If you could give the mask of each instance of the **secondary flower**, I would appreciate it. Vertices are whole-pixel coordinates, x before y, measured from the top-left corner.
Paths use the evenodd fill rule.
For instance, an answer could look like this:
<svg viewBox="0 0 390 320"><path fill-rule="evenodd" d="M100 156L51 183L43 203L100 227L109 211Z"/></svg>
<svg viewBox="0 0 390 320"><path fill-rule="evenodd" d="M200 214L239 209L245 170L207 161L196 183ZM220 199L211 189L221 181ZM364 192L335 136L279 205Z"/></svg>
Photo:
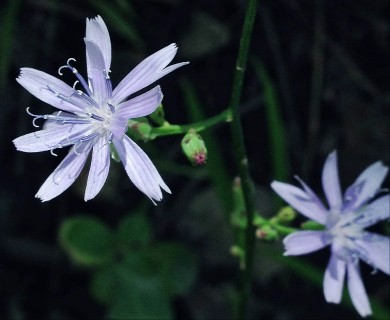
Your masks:
<svg viewBox="0 0 390 320"><path fill-rule="evenodd" d="M306 254L320 249L328 245L331 245L331 256L325 273L323 285L326 302L340 303L345 276L347 272L348 288L352 302L359 314L364 317L372 313L369 301L360 275L359 260L363 260L374 268L390 274L390 238L374 233L366 231L364 229L390 217L390 198L388 194L380 197L369 203L372 198L378 194L381 185L388 172L388 168L378 161L363 171L356 180L346 191L342 197L340 187L337 165L337 155L334 150L328 157L325 163L322 174L322 184L329 208L326 208L320 200L308 186L297 177L304 190L294 186L276 181L272 182L271 187L288 203L298 211L307 217L325 226L325 231L299 231L291 234L284 239L285 255L297 255Z"/></svg>
<svg viewBox="0 0 390 320"><path fill-rule="evenodd" d="M113 144L129 177L136 187L152 200L162 200L161 188L170 194L169 190L149 158L126 134L129 119L146 116L154 112L164 98L159 85L128 100L129 96L148 86L165 75L188 63L184 62L168 66L177 52L176 44L172 44L149 56L136 66L113 91L109 75L111 60L111 42L107 28L101 16L92 19L87 19L85 38L88 82L85 80L71 64L72 58L58 71L61 76L63 68L71 70L78 80L72 88L56 77L31 68L22 68L17 81L35 97L61 110L52 114L36 115L27 110L30 115L34 117L33 124L37 128L36 120L45 119L43 129L17 138L13 141L17 149L26 152L37 152L50 150L55 156L53 149L72 146L68 154L40 188L35 196L43 201L48 201L65 191L79 175L91 151L92 156L84 200L86 201L94 198L104 185L109 171L110 161L110 144ZM84 91L74 89L77 82L83 87Z"/></svg>

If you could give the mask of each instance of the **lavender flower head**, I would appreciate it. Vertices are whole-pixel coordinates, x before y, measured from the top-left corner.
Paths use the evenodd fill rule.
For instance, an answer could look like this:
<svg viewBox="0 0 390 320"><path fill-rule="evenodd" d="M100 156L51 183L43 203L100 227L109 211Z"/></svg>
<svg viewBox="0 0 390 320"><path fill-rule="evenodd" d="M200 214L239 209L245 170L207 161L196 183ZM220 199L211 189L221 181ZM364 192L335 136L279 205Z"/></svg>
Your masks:
<svg viewBox="0 0 390 320"><path fill-rule="evenodd" d="M325 231L298 231L287 236L283 241L286 249L285 255L302 255L318 250L328 245L331 245L331 256L325 273L323 285L326 302L335 303L340 303L345 276L347 272L348 289L353 304L362 317L372 314L370 304L360 274L359 259L363 260L374 268L390 275L390 238L374 233L366 231L364 229L390 217L390 195L384 195L369 203L372 198L378 194L381 185L389 169L380 162L376 162L363 171L352 185L348 188L343 197L341 193L337 165L337 155L335 150L328 157L323 168L322 179L322 186L330 209L326 208L320 200L306 184L297 177L304 190L294 186L276 181L272 182L271 187L288 203L298 211L307 217L325 226Z"/></svg>
<svg viewBox="0 0 390 320"><path fill-rule="evenodd" d="M33 124L37 128L36 120L45 119L43 129L17 138L13 141L17 149L26 152L37 152L50 150L53 155L56 148L72 146L68 154L40 188L35 196L43 201L48 201L64 192L78 177L92 150L92 156L84 200L86 201L94 198L104 185L109 171L110 161L110 144L113 144L129 177L136 187L152 200L160 201L162 197L161 188L170 194L169 189L148 157L126 134L129 119L146 116L152 113L162 101L163 95L159 85L126 101L126 99L172 71L188 63L184 62L168 66L177 52L176 44L172 44L160 50L142 61L112 90L111 81L109 76L111 60L111 42L107 28L101 16L87 20L85 37L88 81L86 81L71 64L73 58L69 59L66 65L59 69L59 75L65 69L69 69L78 79L73 87L50 75L32 68L22 68L17 81L34 96L60 110L52 114L44 115L36 115L27 110L30 115L34 117ZM74 89L78 81L85 91Z"/></svg>

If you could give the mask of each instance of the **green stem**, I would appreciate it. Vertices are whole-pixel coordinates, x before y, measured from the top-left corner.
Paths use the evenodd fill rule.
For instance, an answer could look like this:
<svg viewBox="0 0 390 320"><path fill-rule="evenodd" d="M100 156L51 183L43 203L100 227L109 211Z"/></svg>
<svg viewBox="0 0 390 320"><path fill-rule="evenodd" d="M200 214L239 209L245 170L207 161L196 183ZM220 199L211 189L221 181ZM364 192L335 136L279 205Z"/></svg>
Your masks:
<svg viewBox="0 0 390 320"><path fill-rule="evenodd" d="M268 225L277 230L280 235L288 235L295 232L299 231L300 229L295 228L284 225L280 223L273 218L269 219L263 217L257 214L253 220L253 224L257 227L261 227L267 225Z"/></svg>
<svg viewBox="0 0 390 320"><path fill-rule="evenodd" d="M191 128L198 132L202 131L206 129L214 126L222 122L228 122L232 121L232 118L230 109L227 109L215 116L207 119L189 124L183 125L173 125L168 123L160 127L152 128L150 135L150 139L154 139L161 136L174 135L183 134L187 133Z"/></svg>
<svg viewBox="0 0 390 320"><path fill-rule="evenodd" d="M279 224L269 224L276 230L277 230L280 235L288 235L295 232L299 231L299 229L286 226Z"/></svg>
<svg viewBox="0 0 390 320"><path fill-rule="evenodd" d="M243 81L248 58L249 50L257 8L258 0L249 0L247 7L242 31L232 89L229 106L233 117L231 124L232 137L239 174L241 181L244 198L245 210L247 217L247 221L253 221L255 209L254 192L253 184L249 173L248 162L245 145L244 144L243 131L241 122L239 105L241 97ZM242 273L241 287L241 294L239 298L238 311L238 319L246 319L246 308L249 296L253 264L255 244L255 227L252 223L248 223L246 228L245 237L245 267Z"/></svg>

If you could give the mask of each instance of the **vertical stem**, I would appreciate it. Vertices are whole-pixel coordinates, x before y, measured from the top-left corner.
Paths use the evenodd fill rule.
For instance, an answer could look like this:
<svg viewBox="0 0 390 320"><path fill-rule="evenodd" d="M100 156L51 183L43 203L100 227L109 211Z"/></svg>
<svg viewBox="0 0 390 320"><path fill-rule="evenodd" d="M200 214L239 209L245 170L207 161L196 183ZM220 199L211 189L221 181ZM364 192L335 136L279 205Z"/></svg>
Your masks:
<svg viewBox="0 0 390 320"><path fill-rule="evenodd" d="M248 0L248 2L242 31L232 89L229 106L233 117L231 124L232 137L238 170L241 181L245 205L245 210L247 217L247 224L245 238L245 266L242 274L241 285L242 285L238 308L238 319L244 319L246 315L246 307L249 296L255 245L255 228L252 222L255 210L254 197L254 189L249 172L248 163L244 142L242 126L240 116L239 104L241 97L243 80L248 58L250 44L257 8L257 0Z"/></svg>

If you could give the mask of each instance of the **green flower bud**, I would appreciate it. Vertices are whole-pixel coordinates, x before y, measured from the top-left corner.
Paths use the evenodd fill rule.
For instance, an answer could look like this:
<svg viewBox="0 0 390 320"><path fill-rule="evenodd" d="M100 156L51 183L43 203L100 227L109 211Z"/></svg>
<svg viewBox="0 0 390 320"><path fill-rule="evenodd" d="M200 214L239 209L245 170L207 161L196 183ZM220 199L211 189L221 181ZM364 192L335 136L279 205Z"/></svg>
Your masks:
<svg viewBox="0 0 390 320"><path fill-rule="evenodd" d="M203 141L202 137L193 130L190 130L183 138L181 142L182 150L189 160L193 165L205 165L207 158L207 151L204 140Z"/></svg>
<svg viewBox="0 0 390 320"><path fill-rule="evenodd" d="M276 216L277 220L282 223L286 223L291 221L295 219L296 215L297 215L295 211L292 207L288 206L287 206L280 209Z"/></svg>
<svg viewBox="0 0 390 320"><path fill-rule="evenodd" d="M153 113L149 115L150 118L156 125L161 126L165 123L165 115L164 111L163 106L161 103Z"/></svg>
<svg viewBox="0 0 390 320"><path fill-rule="evenodd" d="M233 245L230 249L230 253L235 257L239 258L239 261L240 269L243 270L245 269L245 252L243 248L237 245Z"/></svg>
<svg viewBox="0 0 390 320"><path fill-rule="evenodd" d="M245 252L242 248L237 245L233 245L232 247L231 245L230 252L231 254L236 257L243 257L245 253Z"/></svg>
<svg viewBox="0 0 390 320"><path fill-rule="evenodd" d="M273 241L277 239L278 237L278 232L274 228L269 225L265 225L260 228L256 230L256 237L262 240L271 241Z"/></svg>
<svg viewBox="0 0 390 320"><path fill-rule="evenodd" d="M133 120L129 120L128 123L129 127L127 132L129 136L135 140L141 140L145 142L149 140L150 138L151 131L152 129L146 118L138 118L137 121Z"/></svg>

